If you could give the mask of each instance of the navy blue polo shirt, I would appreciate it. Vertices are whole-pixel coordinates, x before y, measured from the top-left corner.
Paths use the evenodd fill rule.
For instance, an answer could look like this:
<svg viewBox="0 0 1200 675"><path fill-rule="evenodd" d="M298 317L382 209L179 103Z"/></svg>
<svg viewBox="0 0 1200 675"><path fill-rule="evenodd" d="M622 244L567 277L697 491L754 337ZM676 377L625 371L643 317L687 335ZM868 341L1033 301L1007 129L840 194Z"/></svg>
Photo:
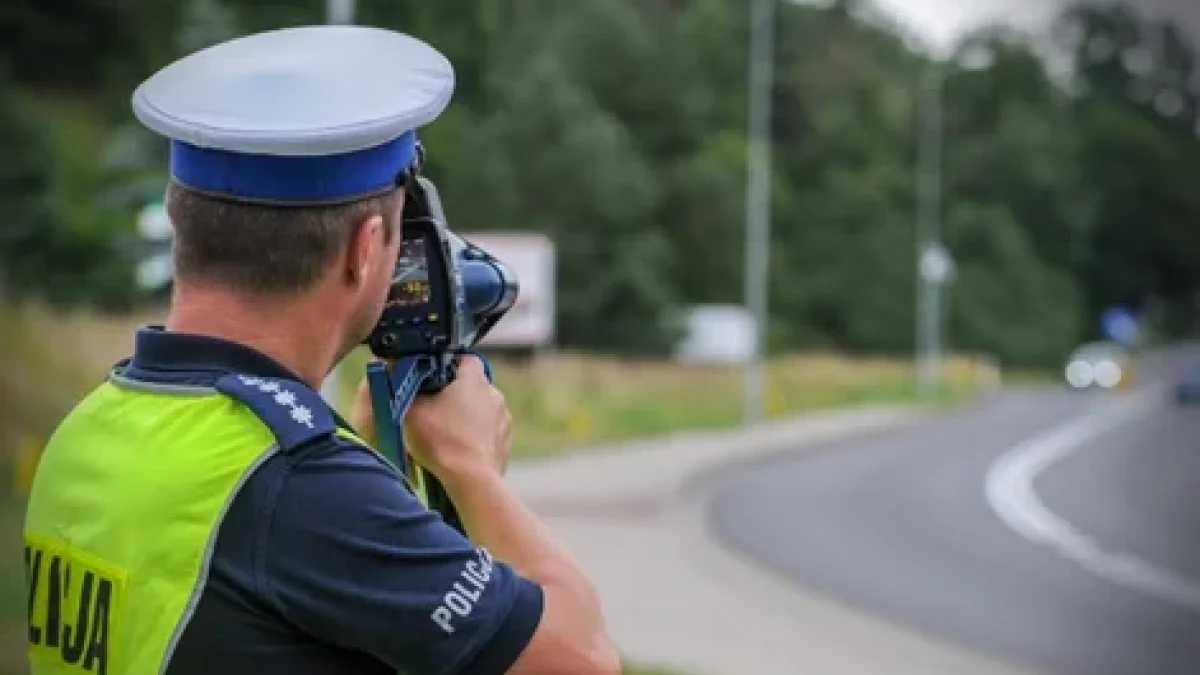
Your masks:
<svg viewBox="0 0 1200 675"><path fill-rule="evenodd" d="M207 585L172 657L167 675L347 675L393 675L398 671L422 675L498 675L507 671L529 642L542 616L542 588L474 545L421 504L372 450L332 435L267 461L239 491L219 530ZM153 383L209 386L228 373L301 381L291 371L261 353L231 342L148 327L137 332L135 352L124 371L127 378ZM470 614L449 623L437 610L467 569L478 588Z"/></svg>

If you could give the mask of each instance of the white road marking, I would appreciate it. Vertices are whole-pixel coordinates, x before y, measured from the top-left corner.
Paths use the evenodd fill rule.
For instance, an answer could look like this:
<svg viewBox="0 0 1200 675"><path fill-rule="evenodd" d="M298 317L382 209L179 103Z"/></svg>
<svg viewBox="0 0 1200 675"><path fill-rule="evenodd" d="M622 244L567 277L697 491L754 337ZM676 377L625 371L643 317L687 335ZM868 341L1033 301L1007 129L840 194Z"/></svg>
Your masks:
<svg viewBox="0 0 1200 675"><path fill-rule="evenodd" d="M1052 547L1058 554L1103 579L1200 613L1200 583L1126 552L1105 549L1100 543L1048 509L1035 492L1033 482L1040 473L1079 450L1092 440L1140 416L1156 403L1162 392L1151 391L1091 413L1020 444L995 460L988 469L985 486L987 501L994 512L1010 529L1033 543Z"/></svg>

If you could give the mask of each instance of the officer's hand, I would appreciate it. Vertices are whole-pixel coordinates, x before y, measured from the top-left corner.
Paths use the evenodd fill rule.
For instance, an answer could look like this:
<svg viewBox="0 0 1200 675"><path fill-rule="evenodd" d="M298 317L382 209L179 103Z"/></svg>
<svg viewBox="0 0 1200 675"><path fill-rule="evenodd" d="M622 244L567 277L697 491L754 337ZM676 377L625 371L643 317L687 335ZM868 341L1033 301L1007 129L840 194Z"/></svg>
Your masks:
<svg viewBox="0 0 1200 675"><path fill-rule="evenodd" d="M364 377L357 388L351 409L347 420L353 426L359 437L374 447L378 440L373 411L373 407L368 378Z"/></svg>
<svg viewBox="0 0 1200 675"><path fill-rule="evenodd" d="M481 362L476 356L464 355L458 359L457 374L453 382L437 394L418 396L409 409L403 424L410 442L410 451L418 462L445 483L487 471L503 474L507 465L511 443L511 417L502 394L488 380Z"/></svg>

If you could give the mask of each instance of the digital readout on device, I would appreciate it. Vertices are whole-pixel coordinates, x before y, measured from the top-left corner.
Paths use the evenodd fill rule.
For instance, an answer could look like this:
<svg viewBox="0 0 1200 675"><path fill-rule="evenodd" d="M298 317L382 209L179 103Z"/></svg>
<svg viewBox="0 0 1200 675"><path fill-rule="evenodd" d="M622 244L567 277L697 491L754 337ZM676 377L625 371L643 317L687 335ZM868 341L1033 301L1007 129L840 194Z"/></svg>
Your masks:
<svg viewBox="0 0 1200 675"><path fill-rule="evenodd" d="M401 246L389 296L389 306L418 306L428 303L431 299L431 290L429 276L429 267L424 237L417 237L410 239L403 239Z"/></svg>

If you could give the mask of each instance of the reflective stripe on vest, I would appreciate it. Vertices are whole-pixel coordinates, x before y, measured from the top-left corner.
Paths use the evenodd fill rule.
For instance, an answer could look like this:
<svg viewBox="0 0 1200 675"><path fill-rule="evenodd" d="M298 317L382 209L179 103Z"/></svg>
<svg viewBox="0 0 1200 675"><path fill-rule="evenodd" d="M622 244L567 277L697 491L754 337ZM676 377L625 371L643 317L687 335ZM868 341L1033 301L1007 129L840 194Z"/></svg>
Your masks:
<svg viewBox="0 0 1200 675"><path fill-rule="evenodd" d="M163 675L204 589L219 528L229 505L247 479L274 454L291 450L320 435L334 433L362 442L337 426L319 394L293 381L229 375L212 388L156 385L129 380L115 374L80 403L55 431L39 462L27 507L24 532L29 621L29 652L33 675Z"/></svg>

